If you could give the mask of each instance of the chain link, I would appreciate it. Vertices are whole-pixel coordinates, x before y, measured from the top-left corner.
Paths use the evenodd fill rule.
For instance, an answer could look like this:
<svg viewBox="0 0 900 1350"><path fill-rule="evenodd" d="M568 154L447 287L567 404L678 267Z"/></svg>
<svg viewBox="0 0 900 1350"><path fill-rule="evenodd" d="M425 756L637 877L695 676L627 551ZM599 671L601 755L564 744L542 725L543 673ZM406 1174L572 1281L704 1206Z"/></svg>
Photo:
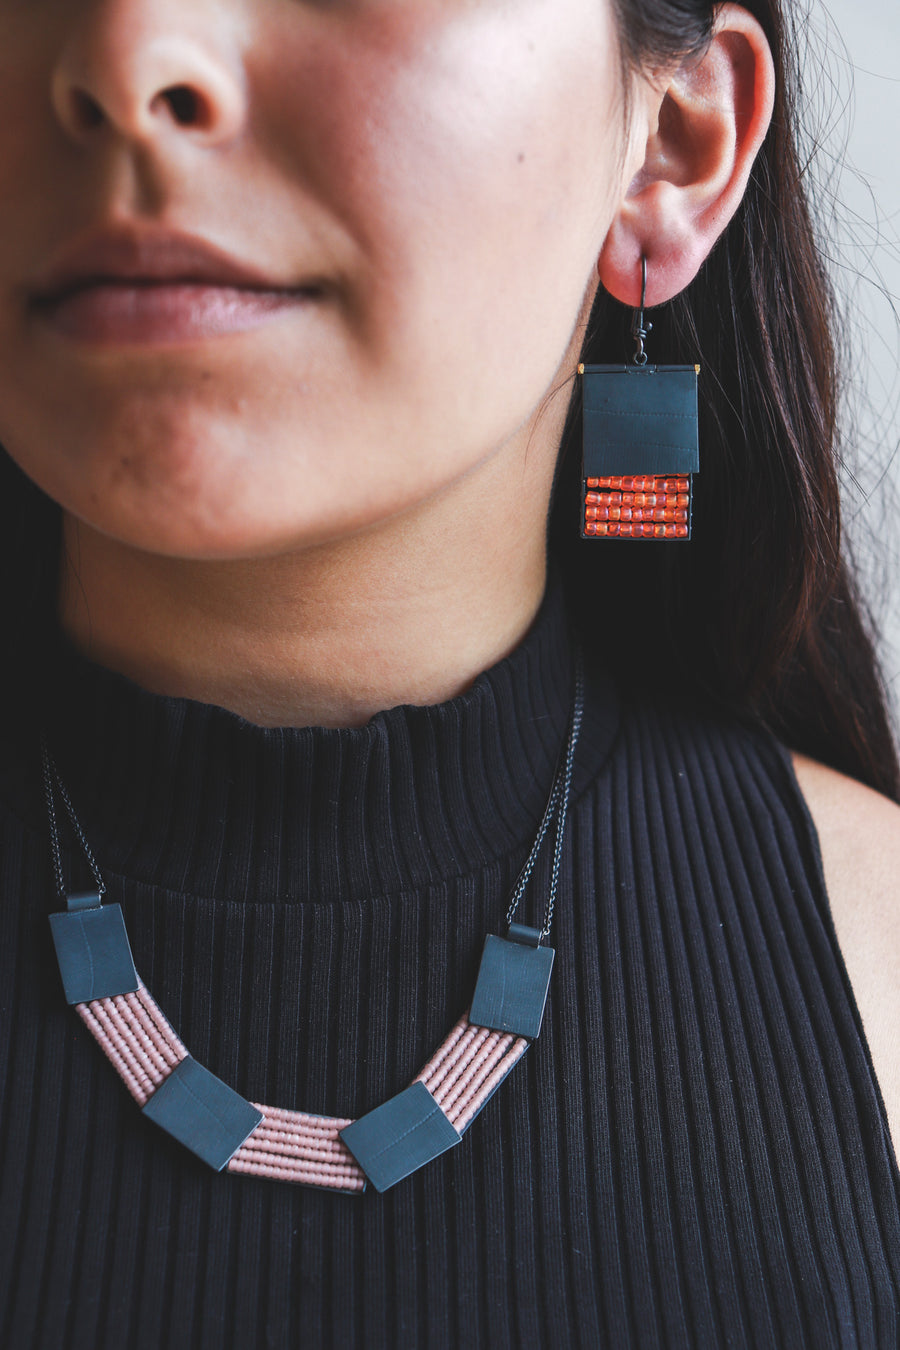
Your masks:
<svg viewBox="0 0 900 1350"><path fill-rule="evenodd" d="M560 788L559 777L557 773L539 830L528 857L518 877L506 916L507 925L512 922L535 867L545 837L554 819L559 801Z"/></svg>
<svg viewBox="0 0 900 1350"><path fill-rule="evenodd" d="M561 865L564 834L567 817L576 749L582 724L584 704L584 674L581 650L576 648L575 694L573 704L572 720L565 761L550 887L544 921L541 933L542 937L549 936L555 908Z"/></svg>
<svg viewBox="0 0 900 1350"><path fill-rule="evenodd" d="M506 916L507 926L512 922L535 868L545 837L556 818L557 826L548 899L541 934L542 938L549 936L554 913L560 875L563 843L571 786L575 754L583 719L584 697L584 678L583 659L580 647L575 648L575 677L572 715L563 763L557 767L551 792L536 838L517 880Z"/></svg>
<svg viewBox="0 0 900 1350"><path fill-rule="evenodd" d="M44 794L47 808L54 875L57 891L64 903L67 899L55 799L55 792L59 793L74 831L94 878L98 892L101 896L105 894L106 888L101 873L73 807L71 800L50 753L45 733L41 732L41 745Z"/></svg>
<svg viewBox="0 0 900 1350"><path fill-rule="evenodd" d="M58 834L58 828L52 784L52 768L45 735L42 731L41 736L42 770L43 786L47 810L54 876L58 895L65 903L66 893L61 861L61 853Z"/></svg>

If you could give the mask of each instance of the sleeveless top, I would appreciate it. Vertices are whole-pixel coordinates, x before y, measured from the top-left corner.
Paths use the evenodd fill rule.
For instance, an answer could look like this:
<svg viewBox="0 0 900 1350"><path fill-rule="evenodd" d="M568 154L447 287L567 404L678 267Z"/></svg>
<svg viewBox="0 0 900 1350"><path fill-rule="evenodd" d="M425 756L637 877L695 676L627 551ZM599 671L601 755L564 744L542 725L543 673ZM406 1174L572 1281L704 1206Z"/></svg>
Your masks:
<svg viewBox="0 0 900 1350"><path fill-rule="evenodd" d="M142 1116L63 997L47 920L55 900L35 736L6 708L0 757L0 1344L12 1350L254 1350L263 1347L459 1350L554 1347L798 1347L895 1350L900 1332L900 1181L876 1078L831 921L814 830L784 750L759 729L640 699L591 670L552 938L556 959L543 1032L457 1146L384 1194L342 1195L209 1170ZM53 752L114 900L122 904L139 972L194 1057L251 1101L354 1118L406 1088L468 1005L486 932L501 932L509 894L544 811L571 704L572 659L560 588L554 586L523 645L447 705L392 709L358 730L260 729L218 708L154 696L68 652L47 729ZM539 925L549 872L545 856L519 918ZM71 835L63 835L70 886L88 882Z"/></svg>

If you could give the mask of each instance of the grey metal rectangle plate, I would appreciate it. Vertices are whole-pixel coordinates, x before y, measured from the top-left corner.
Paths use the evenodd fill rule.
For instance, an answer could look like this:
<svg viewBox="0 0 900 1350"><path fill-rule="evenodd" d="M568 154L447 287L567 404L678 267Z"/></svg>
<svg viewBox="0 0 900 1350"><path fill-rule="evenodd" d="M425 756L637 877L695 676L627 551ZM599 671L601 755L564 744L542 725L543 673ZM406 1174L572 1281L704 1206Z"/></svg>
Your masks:
<svg viewBox="0 0 900 1350"><path fill-rule="evenodd" d="M77 1004L137 991L139 984L121 909L117 903L50 914L52 934L67 1002Z"/></svg>
<svg viewBox="0 0 900 1350"><path fill-rule="evenodd" d="M144 1114L216 1171L221 1171L263 1118L259 1111L196 1061L188 1055L176 1068L147 1101L143 1109Z"/></svg>
<svg viewBox="0 0 900 1350"><path fill-rule="evenodd" d="M343 1129L339 1134L377 1191L383 1192L460 1142L461 1137L423 1083L414 1083L411 1087Z"/></svg>
<svg viewBox="0 0 900 1350"><path fill-rule="evenodd" d="M621 366L586 366L583 378L583 451L584 477L648 474L692 474L699 471L697 373L694 366Z"/></svg>
<svg viewBox="0 0 900 1350"><path fill-rule="evenodd" d="M469 1014L469 1021L474 1024L534 1040L540 1032L554 957L553 949L543 946L535 947L488 934L485 944L475 992Z"/></svg>

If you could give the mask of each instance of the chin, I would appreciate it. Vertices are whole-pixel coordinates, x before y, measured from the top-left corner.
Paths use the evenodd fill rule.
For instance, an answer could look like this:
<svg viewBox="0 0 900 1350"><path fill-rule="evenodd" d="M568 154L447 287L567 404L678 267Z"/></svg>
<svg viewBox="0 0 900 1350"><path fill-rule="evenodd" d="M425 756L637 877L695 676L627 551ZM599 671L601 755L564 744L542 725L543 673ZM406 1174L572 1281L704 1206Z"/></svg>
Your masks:
<svg viewBox="0 0 900 1350"><path fill-rule="evenodd" d="M93 463L95 471L50 493L72 517L126 547L161 556L194 561L235 561L269 557L338 542L369 529L397 512L398 504L392 495L380 498L361 483L358 499L347 499L347 475L333 468L331 474L305 474L294 465L265 467L258 451L246 456L210 453L207 441L204 454L176 453L171 446L163 462L157 454L146 458L135 452L112 455L109 463Z"/></svg>
<svg viewBox="0 0 900 1350"><path fill-rule="evenodd" d="M295 401L274 413L257 399L237 395L226 401L218 388L187 398L185 389L156 395L146 389L100 403L70 399L64 410L55 404L38 412L6 445L21 467L68 515L123 546L174 558L202 561L260 558L339 542L403 516L459 479L486 456L479 439L469 435L469 452L420 453L428 428L386 422L374 413L366 419L336 415L329 401Z"/></svg>

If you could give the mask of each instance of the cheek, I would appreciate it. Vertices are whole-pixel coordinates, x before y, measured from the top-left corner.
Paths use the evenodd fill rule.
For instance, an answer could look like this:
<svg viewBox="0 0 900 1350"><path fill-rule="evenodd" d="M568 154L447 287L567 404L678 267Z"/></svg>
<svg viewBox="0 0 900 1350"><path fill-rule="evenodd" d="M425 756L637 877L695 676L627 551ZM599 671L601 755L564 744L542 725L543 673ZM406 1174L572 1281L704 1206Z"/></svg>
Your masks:
<svg viewBox="0 0 900 1350"><path fill-rule="evenodd" d="M301 172L353 242L355 271L349 280L350 308L373 360L381 366L408 359L411 345L424 372L432 357L444 367L469 352L485 383L495 385L512 343L534 347L531 383L550 381L568 341L613 210L619 143L613 45L606 6L558 0L520 0L513 20L506 5L456 5L456 18L436 20L432 4L373 7L371 18L354 30L352 41L321 41L293 54L296 60L271 62L266 75L269 145L279 147L281 163ZM284 119L284 108L293 102L293 116Z"/></svg>

